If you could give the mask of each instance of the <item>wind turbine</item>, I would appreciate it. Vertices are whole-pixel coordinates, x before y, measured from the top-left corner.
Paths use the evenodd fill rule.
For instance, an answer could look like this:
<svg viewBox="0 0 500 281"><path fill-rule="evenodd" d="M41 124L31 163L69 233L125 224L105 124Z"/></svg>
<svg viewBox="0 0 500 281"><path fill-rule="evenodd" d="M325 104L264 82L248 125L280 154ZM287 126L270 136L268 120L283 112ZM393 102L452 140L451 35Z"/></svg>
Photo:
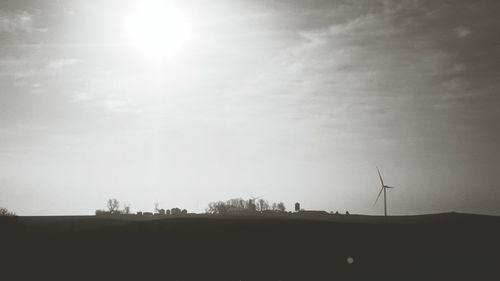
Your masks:
<svg viewBox="0 0 500 281"><path fill-rule="evenodd" d="M249 195L251 199L249 199L250 210L251 208L254 212L256 209L256 200L263 198L261 196L259 197L254 197L252 194L248 193L248 195Z"/></svg>
<svg viewBox="0 0 500 281"><path fill-rule="evenodd" d="M256 197L255 198L252 194L248 193L247 193L249 197L253 200L257 200L262 198L262 196Z"/></svg>
<svg viewBox="0 0 500 281"><path fill-rule="evenodd" d="M382 186L380 191L374 204L374 207L378 201L379 198L383 190L384 196L384 216L387 216L387 208L386 193L386 189L389 188L391 189L395 187L393 187L385 185L379 169L377 166L377 171L381 182L381 186Z"/></svg>

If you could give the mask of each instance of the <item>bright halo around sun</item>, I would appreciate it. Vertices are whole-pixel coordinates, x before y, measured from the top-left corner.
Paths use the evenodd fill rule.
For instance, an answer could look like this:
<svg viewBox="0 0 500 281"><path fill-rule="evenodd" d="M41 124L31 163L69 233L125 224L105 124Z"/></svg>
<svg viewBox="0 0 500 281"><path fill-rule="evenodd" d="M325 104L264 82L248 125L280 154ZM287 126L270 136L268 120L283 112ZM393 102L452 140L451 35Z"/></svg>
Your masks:
<svg viewBox="0 0 500 281"><path fill-rule="evenodd" d="M129 45L137 49L141 54L150 59L158 61L174 57L182 48L191 37L191 32L188 18L178 9L172 4L165 1L145 1L143 5L137 8L126 20L126 36Z"/></svg>

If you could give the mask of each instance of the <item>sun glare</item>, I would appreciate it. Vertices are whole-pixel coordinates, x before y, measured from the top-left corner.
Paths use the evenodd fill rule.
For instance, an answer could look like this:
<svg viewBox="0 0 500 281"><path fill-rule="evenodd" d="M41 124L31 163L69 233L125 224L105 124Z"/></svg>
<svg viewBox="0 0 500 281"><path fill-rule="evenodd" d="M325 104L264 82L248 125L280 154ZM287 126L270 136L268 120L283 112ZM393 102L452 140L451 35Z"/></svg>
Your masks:
<svg viewBox="0 0 500 281"><path fill-rule="evenodd" d="M126 23L126 36L129 44L135 48L143 55L154 60L161 60L170 58L176 55L179 51L191 37L191 32L188 19L181 11L171 4L168 4L158 1L150 2L140 7L127 18Z"/></svg>

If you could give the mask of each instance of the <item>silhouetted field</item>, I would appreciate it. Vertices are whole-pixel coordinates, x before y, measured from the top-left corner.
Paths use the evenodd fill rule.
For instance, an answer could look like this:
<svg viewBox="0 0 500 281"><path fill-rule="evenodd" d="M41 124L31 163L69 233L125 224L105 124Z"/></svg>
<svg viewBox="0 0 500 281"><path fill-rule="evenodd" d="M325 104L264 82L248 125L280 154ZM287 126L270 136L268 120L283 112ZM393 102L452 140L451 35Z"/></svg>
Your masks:
<svg viewBox="0 0 500 281"><path fill-rule="evenodd" d="M19 217L15 220L4 218L0 221L2 244L2 276L17 275L19 279L38 280L54 279L117 280L273 280L488 280L500 276L500 221L498 217L458 214L444 214L402 217L387 217L324 215L313 216L290 214L280 215L228 216L192 215L181 217L159 217L141 218L133 216L111 217L78 216L72 217ZM347 262L348 256L353 258L352 265Z"/></svg>

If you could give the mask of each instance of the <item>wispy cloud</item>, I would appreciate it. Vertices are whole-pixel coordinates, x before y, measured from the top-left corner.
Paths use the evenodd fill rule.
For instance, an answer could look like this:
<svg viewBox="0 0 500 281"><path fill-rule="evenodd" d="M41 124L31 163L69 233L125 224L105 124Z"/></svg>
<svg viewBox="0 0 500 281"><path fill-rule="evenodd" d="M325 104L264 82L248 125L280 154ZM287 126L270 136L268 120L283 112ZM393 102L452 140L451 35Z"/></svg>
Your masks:
<svg viewBox="0 0 500 281"><path fill-rule="evenodd" d="M50 62L47 66L52 69L58 69L69 66L75 65L81 62L81 60L73 58L64 58L60 59L56 59L56 60Z"/></svg>
<svg viewBox="0 0 500 281"><path fill-rule="evenodd" d="M19 31L32 32L33 16L26 11L9 12L5 12L0 10L0 32L8 32L10 33Z"/></svg>
<svg viewBox="0 0 500 281"><path fill-rule="evenodd" d="M73 102L86 102L91 101L95 98L93 96L88 93L84 92L79 92L75 94L73 98Z"/></svg>
<svg viewBox="0 0 500 281"><path fill-rule="evenodd" d="M15 79L18 79L27 77L32 76L37 73L37 70L25 59L13 57L5 57L0 59L0 77L11 77Z"/></svg>
<svg viewBox="0 0 500 281"><path fill-rule="evenodd" d="M49 29L47 28L35 28L37 29L33 29L38 32L45 33L49 31Z"/></svg>
<svg viewBox="0 0 500 281"><path fill-rule="evenodd" d="M47 62L43 59L35 60L31 60L27 58L22 58L9 57L0 59L0 76L11 77L17 79L30 77L49 72L57 72L63 68L76 65L82 62L82 60L74 58L65 58L55 59L51 61Z"/></svg>

